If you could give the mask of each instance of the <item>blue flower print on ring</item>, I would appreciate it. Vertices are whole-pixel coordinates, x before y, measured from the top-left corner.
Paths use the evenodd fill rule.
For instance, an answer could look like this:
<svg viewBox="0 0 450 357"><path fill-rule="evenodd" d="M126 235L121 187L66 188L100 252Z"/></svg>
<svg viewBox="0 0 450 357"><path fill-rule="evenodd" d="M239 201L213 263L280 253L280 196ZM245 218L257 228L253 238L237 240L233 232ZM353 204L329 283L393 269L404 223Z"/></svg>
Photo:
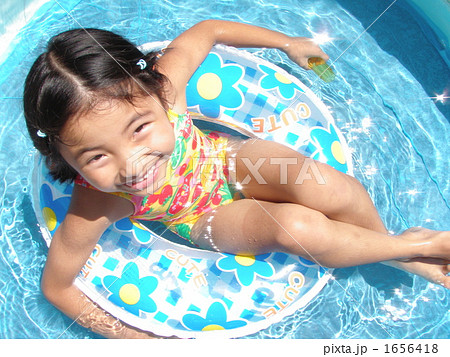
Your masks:
<svg viewBox="0 0 450 357"><path fill-rule="evenodd" d="M148 244L153 238L152 234L148 231L142 228L139 222L126 217L114 223L114 227L118 230L122 232L132 232L137 241L141 244Z"/></svg>
<svg viewBox="0 0 450 357"><path fill-rule="evenodd" d="M234 64L222 64L222 60L220 56L214 53L210 53L191 78L188 84L186 91L187 99L189 107L198 107L199 111L204 115L213 118L218 118L221 113L221 107L228 109L238 109L243 103L243 95L236 85L243 75L243 70L241 66Z"/></svg>
<svg viewBox="0 0 450 357"><path fill-rule="evenodd" d="M52 233L57 229L60 223L64 220L70 201L70 196L65 196L61 197L54 200L52 190L47 184L42 184L40 191L40 201L43 207L42 212L43 217L48 230Z"/></svg>
<svg viewBox="0 0 450 357"><path fill-rule="evenodd" d="M309 145L312 153L311 157L318 160L326 163L332 166L338 170L345 173L348 171L347 161L338 135L334 126L335 125L330 124L328 130L322 127L315 127L310 130L310 143Z"/></svg>
<svg viewBox="0 0 450 357"><path fill-rule="evenodd" d="M103 286L112 293L108 298L108 299L118 306L123 308L133 314L139 317L139 311L143 311L151 313L156 311L156 304L153 299L149 296L156 288L158 284L158 280L156 277L150 276L139 278L139 271L138 267L135 263L131 262L124 267L121 277L110 275L103 278Z"/></svg>
<svg viewBox="0 0 450 357"><path fill-rule="evenodd" d="M216 263L218 268L223 271L234 271L237 279L240 284L244 286L250 286L254 280L256 275L267 278L272 276L274 273L274 269L272 265L264 260L265 259L270 256L270 253L257 256L247 255L246 256L225 254L225 257L220 258Z"/></svg>
<svg viewBox="0 0 450 357"><path fill-rule="evenodd" d="M259 67L265 74L261 78L259 84L260 87L267 90L277 89L278 93L285 99L292 99L297 91L304 92L299 86L294 83L284 75L273 69L269 67L263 65L259 65Z"/></svg>
<svg viewBox="0 0 450 357"><path fill-rule="evenodd" d="M247 322L242 320L235 320L227 321L227 311L225 305L220 301L216 301L211 304L207 310L206 317L202 317L199 313L188 313L184 315L182 321L186 328L190 330L197 331L229 330L241 327L247 325Z"/></svg>

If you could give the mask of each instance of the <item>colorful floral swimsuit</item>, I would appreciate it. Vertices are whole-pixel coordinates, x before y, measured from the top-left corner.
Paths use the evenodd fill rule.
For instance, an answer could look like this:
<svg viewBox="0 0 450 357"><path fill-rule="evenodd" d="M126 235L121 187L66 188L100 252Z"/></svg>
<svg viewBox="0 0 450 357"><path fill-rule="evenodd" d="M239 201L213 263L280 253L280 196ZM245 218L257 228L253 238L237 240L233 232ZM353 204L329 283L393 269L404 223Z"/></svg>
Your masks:
<svg viewBox="0 0 450 357"><path fill-rule="evenodd" d="M136 209L130 218L162 222L168 229L191 242L190 236L192 227L203 214L211 211L218 207L233 202L233 197L227 181L228 171L226 160L226 150L229 136L212 131L202 131L193 125L193 121L189 113L180 115L170 110L167 113L169 120L173 124L176 139L174 151L168 160L166 172L166 183L156 192L143 197L121 192L111 193L130 200ZM93 188L80 175L74 182L86 187Z"/></svg>

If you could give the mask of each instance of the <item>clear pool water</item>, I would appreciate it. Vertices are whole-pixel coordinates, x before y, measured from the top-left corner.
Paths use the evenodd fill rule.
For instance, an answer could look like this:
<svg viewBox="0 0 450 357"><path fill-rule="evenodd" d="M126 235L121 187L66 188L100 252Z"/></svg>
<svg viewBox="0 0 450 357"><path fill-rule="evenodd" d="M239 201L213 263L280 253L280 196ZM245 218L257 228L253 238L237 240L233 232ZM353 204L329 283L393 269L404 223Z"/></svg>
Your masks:
<svg viewBox="0 0 450 357"><path fill-rule="evenodd" d="M423 80L424 63L442 63L432 47L424 53L426 40L411 20L395 22L395 14L404 11L396 4L383 16L384 30L363 34L357 42L350 46L364 30L384 9L372 9L360 20L354 17L362 8L349 8L351 2L342 0L257 0L219 0L206 3L198 0L144 1L58 0L65 10L54 0L48 0L12 41L0 67L0 168L2 180L0 187L1 204L0 245L0 338L85 338L98 338L94 334L70 321L44 299L39 288L39 282L47 251L39 232L31 203L30 189L34 150L26 134L21 105L23 81L34 59L43 49L46 42L52 35L72 27L100 27L113 30L139 43L155 40L171 39L199 20L213 18L236 20L277 29L291 35L309 36L326 30L333 41L323 46L333 59L339 58L334 65L338 78L330 84L315 82L315 75L296 68L282 55L275 51L255 51L260 55L282 66L311 86L315 93L329 106L353 153L356 175L368 189L389 229L395 232L417 225L440 230L450 230L450 204L449 157L450 123L443 113L448 113L448 105L437 106L428 96L442 93L448 84L449 70L443 65L431 84ZM336 270L332 281L302 310L249 338L450 338L449 292L424 280L378 264ZM422 62L420 74L411 67L417 67L414 56ZM391 1L377 1L386 4L385 9Z"/></svg>

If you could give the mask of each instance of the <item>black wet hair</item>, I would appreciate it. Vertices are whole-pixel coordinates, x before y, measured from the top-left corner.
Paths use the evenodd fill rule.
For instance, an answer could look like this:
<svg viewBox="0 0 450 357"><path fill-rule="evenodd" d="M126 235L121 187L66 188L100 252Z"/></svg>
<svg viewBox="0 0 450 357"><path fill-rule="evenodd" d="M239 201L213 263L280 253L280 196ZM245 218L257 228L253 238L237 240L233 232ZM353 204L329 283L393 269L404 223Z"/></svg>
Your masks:
<svg viewBox="0 0 450 357"><path fill-rule="evenodd" d="M157 52L152 52L145 55L133 44L117 34L104 30L88 28L69 30L51 38L47 46L47 51L39 56L33 65L26 79L24 93L24 113L28 130L34 145L46 159L46 163L53 178L61 182L73 181L78 174L61 156L58 149L59 133L70 118L92 109L100 102L113 99L125 100L132 103L135 97L149 95L156 96L163 106L167 107L164 90L167 78L156 70ZM142 58L145 62L146 67L137 64Z"/></svg>

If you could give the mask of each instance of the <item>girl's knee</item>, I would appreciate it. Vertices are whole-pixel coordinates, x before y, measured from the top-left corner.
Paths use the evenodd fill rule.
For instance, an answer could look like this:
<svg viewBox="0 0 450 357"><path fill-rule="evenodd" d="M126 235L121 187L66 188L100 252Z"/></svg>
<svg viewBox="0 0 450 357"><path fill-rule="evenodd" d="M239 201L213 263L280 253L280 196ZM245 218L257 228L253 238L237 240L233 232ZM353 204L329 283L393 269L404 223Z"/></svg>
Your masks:
<svg viewBox="0 0 450 357"><path fill-rule="evenodd" d="M323 243L327 235L325 227L328 227L329 221L325 215L318 211L313 210L294 204L287 204L282 207L276 218L277 222L277 229L274 238L278 246L284 251L291 253L293 252L299 255L302 251L306 253L310 252L319 252L322 248L326 248Z"/></svg>

